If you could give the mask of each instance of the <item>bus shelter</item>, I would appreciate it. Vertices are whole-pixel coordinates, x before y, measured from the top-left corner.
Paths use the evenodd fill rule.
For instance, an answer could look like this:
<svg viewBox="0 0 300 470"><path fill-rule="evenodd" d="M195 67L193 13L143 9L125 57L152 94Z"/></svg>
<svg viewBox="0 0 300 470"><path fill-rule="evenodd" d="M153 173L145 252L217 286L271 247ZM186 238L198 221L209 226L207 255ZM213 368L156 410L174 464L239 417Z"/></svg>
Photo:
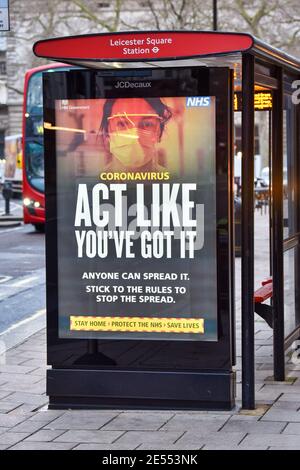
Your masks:
<svg viewBox="0 0 300 470"><path fill-rule="evenodd" d="M300 232L299 193L299 111L297 89L300 72L300 61L247 34L207 32L160 31L110 33L49 39L37 42L33 50L37 56L76 66L73 70L44 74L44 121L47 231L46 236L47 272L48 362L53 367L48 371L47 384L51 407L96 406L214 408L231 408L234 404L235 376L232 367L235 363L234 206L234 112L241 112L241 243L242 394L243 408L255 408L255 365L254 328L256 311L273 329L274 379L285 380L285 350L299 337L300 325L299 300L299 236ZM177 224L180 229L179 240L169 243L169 252L147 254L128 249L127 256L115 254L99 260L92 249L92 233L88 248L83 244L88 229L97 221L103 235L104 213L91 210L90 201L99 207L99 195L116 209L116 201L125 196L136 205L141 225L157 227L164 222L143 214L156 200L172 208L164 215L171 240ZM269 279L254 294L254 230L255 190L254 186L256 109L268 115L267 137L269 224ZM142 146L150 148L154 141L147 140L156 127L161 147L150 167L145 164L145 153L135 147L135 171L123 171L132 155L120 137L142 142ZM115 273L114 282L100 281L103 291L120 293L128 283L123 297L104 298L102 307L92 303L97 296L85 297L92 287L82 280L102 271ZM96 126L101 133L104 157L100 166L89 167L87 161L94 159L92 149L97 139ZM147 168L151 184L128 184L129 173L142 175L138 168ZM90 123L91 133L87 135L85 125L89 109L99 112L99 123ZM192 214L197 207L204 232L198 236L190 234L198 224ZM150 296L141 304L146 289L153 293L160 286L166 295L158 299ZM124 276L124 266L137 277L116 282L116 274ZM181 216L175 214L174 199L177 188L181 203ZM186 142L200 138L202 144L187 151ZM122 222L115 215L116 230L111 230L109 246ZM136 281L139 275L152 277L153 281L146 283ZM119 167L110 159L114 149L118 157ZM105 142L109 144L110 157L105 154ZM166 129L169 133L169 147L165 145ZM194 236L199 243L194 249L191 241ZM72 149L78 153L76 163L72 155ZM149 239L160 238L154 231ZM72 139L63 137L72 130ZM160 174L163 181L153 181ZM171 189L168 183L170 178L174 183ZM182 248L188 237L188 248Z"/></svg>

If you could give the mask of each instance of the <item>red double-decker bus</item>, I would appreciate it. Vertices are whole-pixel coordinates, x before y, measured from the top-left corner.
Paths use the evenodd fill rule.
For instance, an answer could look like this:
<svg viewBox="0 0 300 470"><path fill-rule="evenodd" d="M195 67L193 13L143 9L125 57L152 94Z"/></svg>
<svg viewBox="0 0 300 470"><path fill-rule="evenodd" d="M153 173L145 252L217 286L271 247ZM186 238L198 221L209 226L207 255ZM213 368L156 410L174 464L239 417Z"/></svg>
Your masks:
<svg viewBox="0 0 300 470"><path fill-rule="evenodd" d="M63 64L57 63L55 64L45 65L28 70L25 76L23 109L22 138L23 168L23 197L24 223L29 223L34 225L37 231L44 231L45 221L44 180L44 154L43 133L44 129L43 124L43 103L42 76L43 72L49 72L69 68Z"/></svg>

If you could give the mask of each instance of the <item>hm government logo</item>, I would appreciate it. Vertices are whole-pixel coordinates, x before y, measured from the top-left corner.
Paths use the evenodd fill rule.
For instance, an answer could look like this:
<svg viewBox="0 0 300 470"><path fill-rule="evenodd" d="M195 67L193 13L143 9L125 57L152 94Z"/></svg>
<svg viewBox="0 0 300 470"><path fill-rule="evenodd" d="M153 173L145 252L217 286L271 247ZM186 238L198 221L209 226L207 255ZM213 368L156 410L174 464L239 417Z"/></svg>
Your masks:
<svg viewBox="0 0 300 470"><path fill-rule="evenodd" d="M152 82L135 82L123 81L119 81L115 84L115 88L150 88L152 84L150 83Z"/></svg>
<svg viewBox="0 0 300 470"><path fill-rule="evenodd" d="M61 110L68 110L69 108L69 100L65 99L63 100L61 100L60 107Z"/></svg>

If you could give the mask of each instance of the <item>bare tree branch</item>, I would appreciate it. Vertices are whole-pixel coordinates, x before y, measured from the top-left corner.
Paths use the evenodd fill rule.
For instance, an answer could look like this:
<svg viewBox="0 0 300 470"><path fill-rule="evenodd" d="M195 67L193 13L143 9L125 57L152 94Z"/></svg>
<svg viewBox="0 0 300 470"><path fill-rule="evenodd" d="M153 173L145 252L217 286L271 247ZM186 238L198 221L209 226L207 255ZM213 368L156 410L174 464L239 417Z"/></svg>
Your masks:
<svg viewBox="0 0 300 470"><path fill-rule="evenodd" d="M147 3L148 6L153 16L155 24L157 30L159 30L161 29L160 24L158 12L156 12L156 10L152 1L150 0L148 0Z"/></svg>
<svg viewBox="0 0 300 470"><path fill-rule="evenodd" d="M7 89L10 90L19 95L23 95L23 89L19 89L8 84L7 85Z"/></svg>

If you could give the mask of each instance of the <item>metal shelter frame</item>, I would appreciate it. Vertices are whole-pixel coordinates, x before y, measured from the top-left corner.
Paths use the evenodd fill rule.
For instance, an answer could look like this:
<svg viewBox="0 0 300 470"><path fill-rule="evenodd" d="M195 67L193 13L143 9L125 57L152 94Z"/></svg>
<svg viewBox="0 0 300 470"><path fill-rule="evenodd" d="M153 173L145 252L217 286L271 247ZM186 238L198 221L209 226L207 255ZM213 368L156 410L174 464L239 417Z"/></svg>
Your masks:
<svg viewBox="0 0 300 470"><path fill-rule="evenodd" d="M87 54L80 56L80 50L72 53L70 47L71 41L80 37L51 39L37 42L34 47L34 52L37 56L75 65L94 68L162 67L202 65L240 67L242 82L242 245L241 253L242 263L242 404L245 409L255 409L255 379L254 304L253 296L254 288L254 124L255 117L254 102L255 87L259 86L272 91L273 101L271 128L272 143L271 148L272 177L271 182L271 261L273 280L273 293L272 306L274 341L274 379L282 382L285 378L285 349L300 336L300 313L299 304L300 280L300 269L296 268L295 281L296 298L295 329L285 338L284 323L284 251L296 247L296 260L299 261L300 223L300 133L293 133L293 150L296 164L294 169L295 175L294 197L296 202L294 207L295 231L288 239L284 240L283 235L283 129L284 95L291 96L293 80L300 79L300 60L293 57L247 34L212 32L163 31L155 32L151 31L151 35L173 34L185 40L185 35L194 33L198 35L198 51L195 52L196 45L190 53L188 43L185 53L175 51L164 56L151 55L144 58L125 59L117 56L106 58L99 52L99 57L91 57ZM100 44L105 37L114 37L114 33L82 36L86 40L96 41ZM300 111L297 105L292 125L299 130L300 120ZM226 51L222 45L229 35L236 47L232 46ZM243 38L248 38L248 45L240 46ZM119 33L119 35L134 34L138 36L142 32L126 33Z"/></svg>

